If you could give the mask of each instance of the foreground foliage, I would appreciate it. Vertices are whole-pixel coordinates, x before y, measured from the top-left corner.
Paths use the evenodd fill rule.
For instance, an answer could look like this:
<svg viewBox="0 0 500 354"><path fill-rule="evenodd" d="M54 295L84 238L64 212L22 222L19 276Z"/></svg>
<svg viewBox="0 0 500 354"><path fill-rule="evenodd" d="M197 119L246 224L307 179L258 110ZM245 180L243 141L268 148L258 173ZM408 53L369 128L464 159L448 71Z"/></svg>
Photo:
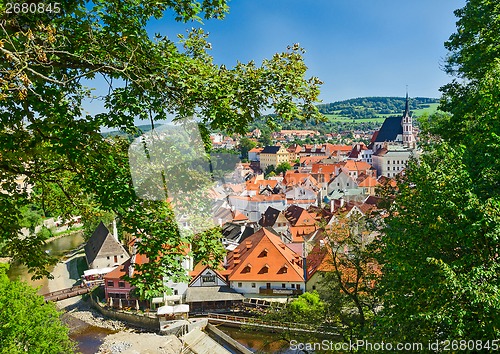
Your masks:
<svg viewBox="0 0 500 354"><path fill-rule="evenodd" d="M0 305L1 309L0 314L0 353L56 353L65 354L74 352L74 345L68 337L68 328L63 325L59 319L60 314L57 310L54 303L45 303L43 297L37 294L35 289L23 282L9 280L6 274L7 266L0 263Z"/></svg>
<svg viewBox="0 0 500 354"><path fill-rule="evenodd" d="M446 67L449 73L456 75L457 79L443 87L442 109L452 114L439 116L425 128L433 138L418 162L411 163L399 188L381 245L381 261L384 265L380 291L383 297L384 309L378 321L376 337L409 342L460 339L490 341L500 335L500 241L500 187L498 180L500 165L500 64L498 59L500 38L500 8L495 0L469 0L464 8L454 12L458 16L457 33L452 35L446 45L450 52Z"/></svg>

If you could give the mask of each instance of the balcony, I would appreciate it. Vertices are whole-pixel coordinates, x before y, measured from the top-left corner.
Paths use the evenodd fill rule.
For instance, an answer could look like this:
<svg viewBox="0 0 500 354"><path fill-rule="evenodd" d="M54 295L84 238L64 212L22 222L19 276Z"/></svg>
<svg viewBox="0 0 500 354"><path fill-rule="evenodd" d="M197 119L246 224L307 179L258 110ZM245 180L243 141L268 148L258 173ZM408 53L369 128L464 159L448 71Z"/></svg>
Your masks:
<svg viewBox="0 0 500 354"><path fill-rule="evenodd" d="M284 288L272 288L260 287L259 290L259 294L261 295L274 296L288 296L301 295L304 291L300 289Z"/></svg>

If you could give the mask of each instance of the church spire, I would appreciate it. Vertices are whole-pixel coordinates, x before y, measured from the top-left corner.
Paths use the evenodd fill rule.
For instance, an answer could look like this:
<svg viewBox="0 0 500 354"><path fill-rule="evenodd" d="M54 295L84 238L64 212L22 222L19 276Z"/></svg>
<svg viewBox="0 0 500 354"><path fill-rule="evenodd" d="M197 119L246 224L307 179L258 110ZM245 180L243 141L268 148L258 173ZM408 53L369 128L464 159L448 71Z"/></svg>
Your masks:
<svg viewBox="0 0 500 354"><path fill-rule="evenodd" d="M408 86L406 89L406 98L404 115L402 116L406 117L409 116L410 111L409 110L409 103L408 90Z"/></svg>

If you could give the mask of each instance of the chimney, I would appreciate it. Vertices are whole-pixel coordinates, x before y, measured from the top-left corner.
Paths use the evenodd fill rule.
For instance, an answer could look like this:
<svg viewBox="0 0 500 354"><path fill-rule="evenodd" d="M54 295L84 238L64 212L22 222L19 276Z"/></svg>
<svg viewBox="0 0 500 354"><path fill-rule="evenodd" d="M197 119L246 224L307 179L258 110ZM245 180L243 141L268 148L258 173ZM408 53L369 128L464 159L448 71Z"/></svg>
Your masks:
<svg viewBox="0 0 500 354"><path fill-rule="evenodd" d="M116 241L119 242L117 228L116 223L116 219L113 219L113 235Z"/></svg>
<svg viewBox="0 0 500 354"><path fill-rule="evenodd" d="M345 202L344 198L342 197L344 196L340 197L339 202L340 200L340 208L342 208L344 206Z"/></svg>
<svg viewBox="0 0 500 354"><path fill-rule="evenodd" d="M332 214L335 210L335 200L333 199L331 200L330 201L330 211Z"/></svg>

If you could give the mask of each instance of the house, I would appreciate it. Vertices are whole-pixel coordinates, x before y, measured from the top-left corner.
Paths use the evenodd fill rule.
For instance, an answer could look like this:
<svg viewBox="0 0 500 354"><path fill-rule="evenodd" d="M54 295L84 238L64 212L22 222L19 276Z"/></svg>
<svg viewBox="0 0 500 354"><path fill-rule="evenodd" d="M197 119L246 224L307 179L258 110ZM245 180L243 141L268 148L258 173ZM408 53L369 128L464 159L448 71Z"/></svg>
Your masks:
<svg viewBox="0 0 500 354"><path fill-rule="evenodd" d="M305 285L302 259L298 254L293 251L283 242L278 234L267 228L262 228L243 242L233 251L228 254L226 264L226 269L231 272L228 277L231 288L242 294L253 296L254 294L258 294L266 296L279 296L286 297L292 295L301 295Z"/></svg>
<svg viewBox="0 0 500 354"><path fill-rule="evenodd" d="M372 160L373 150L369 148L363 143L359 143L354 145L349 155L348 154L348 159L359 161L363 161L370 164L372 163Z"/></svg>
<svg viewBox="0 0 500 354"><path fill-rule="evenodd" d="M259 221L259 225L263 227L268 227L273 229L277 233L281 235L283 242L290 242L292 241L289 227L290 228L291 224L285 216L283 211L270 207L269 207L262 216Z"/></svg>
<svg viewBox="0 0 500 354"><path fill-rule="evenodd" d="M376 179L370 176L367 176L363 174L357 179L358 188L362 188L363 190L363 194L368 195L372 195L373 197L376 193L376 188L380 185Z"/></svg>
<svg viewBox="0 0 500 354"><path fill-rule="evenodd" d="M289 205L293 204L305 208L307 208L312 205L318 206L318 194L315 190L298 185L294 185L287 188L286 194L287 204Z"/></svg>
<svg viewBox="0 0 500 354"><path fill-rule="evenodd" d="M296 205L291 205L284 211L284 215L290 224L290 231L292 238L292 243L299 243L304 242L303 236L309 234L313 232L317 229L316 219L316 215L308 212L306 209Z"/></svg>
<svg viewBox="0 0 500 354"><path fill-rule="evenodd" d="M337 171L341 169L347 171L349 175L355 180L362 174L369 176L376 177L376 171L369 163L361 161L348 160L340 165L341 167Z"/></svg>
<svg viewBox="0 0 500 354"><path fill-rule="evenodd" d="M116 307L120 306L130 307L134 307L136 300L139 301L139 299L133 295L133 289L134 289L130 283L123 278L127 275L132 276L136 275L135 264L143 264L149 261L146 256L134 254L133 256L129 258L122 264L117 267L112 271L104 275L104 283L105 299L110 306ZM142 307L149 307L148 302L140 301Z"/></svg>
<svg viewBox="0 0 500 354"><path fill-rule="evenodd" d="M256 222L260 219L262 214L266 211L268 207L272 207L279 210L282 210L286 208L286 200L285 195L281 194L273 194L268 196L264 195L242 196L228 196L229 202L234 209L242 213L247 216L250 221Z"/></svg>
<svg viewBox="0 0 500 354"><path fill-rule="evenodd" d="M249 223L241 224L233 222L227 222L222 227L222 242L225 248L230 251L237 247L244 239L253 234L254 234L257 228L255 223Z"/></svg>
<svg viewBox="0 0 500 354"><path fill-rule="evenodd" d="M358 189L358 185L351 175L349 175L349 171L342 169L338 175L331 180L328 184L327 192L330 199L332 199L332 195L336 193L347 194L345 195L351 194L350 192Z"/></svg>
<svg viewBox="0 0 500 354"><path fill-rule="evenodd" d="M261 148L257 148L257 147L248 151L248 160L251 161L260 161L260 156L261 152L265 149Z"/></svg>
<svg viewBox="0 0 500 354"><path fill-rule="evenodd" d="M111 234L104 224L101 221L98 226L87 242L84 248L86 259L89 269L104 268L115 267L125 262L129 257L127 252L118 239L117 233L115 227L114 235Z"/></svg>
<svg viewBox="0 0 500 354"><path fill-rule="evenodd" d="M267 146L260 152L260 167L264 172L267 167L272 165L276 167L281 163L285 162L289 162L289 154L287 150L284 146Z"/></svg>
<svg viewBox="0 0 500 354"><path fill-rule="evenodd" d="M221 267L221 269L215 269L211 268L207 265L203 265L200 261L190 273L191 279L189 286L186 292L186 303L189 305L191 313L201 313L217 311L226 311L233 307L234 305L243 301L244 296L233 289L230 288L227 279L229 272Z"/></svg>
<svg viewBox="0 0 500 354"><path fill-rule="evenodd" d="M408 162L412 156L415 156L415 151L402 145L389 144L385 144L373 154L373 166L377 171L377 175L388 177L395 177L401 173L405 169Z"/></svg>

